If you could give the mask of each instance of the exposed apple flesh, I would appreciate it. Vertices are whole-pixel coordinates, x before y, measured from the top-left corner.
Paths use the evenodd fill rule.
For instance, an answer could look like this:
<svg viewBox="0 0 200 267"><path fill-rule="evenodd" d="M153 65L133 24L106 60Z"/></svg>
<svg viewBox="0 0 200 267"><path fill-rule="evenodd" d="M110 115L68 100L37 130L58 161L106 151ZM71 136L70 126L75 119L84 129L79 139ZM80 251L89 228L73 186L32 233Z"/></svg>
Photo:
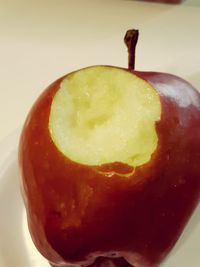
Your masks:
<svg viewBox="0 0 200 267"><path fill-rule="evenodd" d="M134 71L134 53L138 35L138 31L129 31L125 39L129 49L129 70L114 67L96 66L77 71L62 77L47 88L37 101L30 112L22 132L19 150L19 156L22 178L22 188L24 195L30 232L36 246L53 267L101 265L109 263L121 267L131 265L135 267L157 267L173 247L200 199L200 159L199 155L200 141L200 95L188 82L169 74Z"/></svg>
<svg viewBox="0 0 200 267"><path fill-rule="evenodd" d="M120 162L135 167L143 164L149 161L157 146L157 136L155 126L155 122L159 120L161 111L159 97L155 90L148 83L129 72L125 70L111 67L101 66L96 66L81 70L66 76L60 84L60 88L55 95L52 102L49 123L49 127L52 139L60 151L67 157L75 162L90 165L100 165L115 162Z"/></svg>

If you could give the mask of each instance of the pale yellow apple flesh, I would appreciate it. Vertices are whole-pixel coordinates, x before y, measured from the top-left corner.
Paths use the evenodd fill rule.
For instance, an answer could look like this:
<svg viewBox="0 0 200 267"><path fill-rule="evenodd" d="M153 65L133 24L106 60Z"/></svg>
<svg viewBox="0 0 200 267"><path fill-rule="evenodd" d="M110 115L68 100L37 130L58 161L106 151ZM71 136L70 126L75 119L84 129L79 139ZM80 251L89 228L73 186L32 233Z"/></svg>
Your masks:
<svg viewBox="0 0 200 267"><path fill-rule="evenodd" d="M134 167L147 163L156 149L158 141L155 124L160 119L161 113L161 107L159 95L150 84L133 74L125 70L113 67L105 66L93 66L70 74L65 77L61 83L59 88L54 97L52 102L49 120L49 129L51 137L57 148L67 157L73 161L81 164L90 165L100 165L115 162L119 162L127 164Z"/></svg>

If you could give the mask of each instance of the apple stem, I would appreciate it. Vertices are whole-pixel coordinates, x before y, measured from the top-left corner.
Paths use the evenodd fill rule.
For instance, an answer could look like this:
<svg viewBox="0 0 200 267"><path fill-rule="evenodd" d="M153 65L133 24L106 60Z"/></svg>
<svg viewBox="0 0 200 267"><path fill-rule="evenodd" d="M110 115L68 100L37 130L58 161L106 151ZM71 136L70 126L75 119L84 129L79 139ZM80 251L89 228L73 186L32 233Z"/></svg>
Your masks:
<svg viewBox="0 0 200 267"><path fill-rule="evenodd" d="M124 41L128 49L128 69L133 70L135 69L135 52L138 39L139 33L139 31L134 29L131 29L126 32L124 39Z"/></svg>

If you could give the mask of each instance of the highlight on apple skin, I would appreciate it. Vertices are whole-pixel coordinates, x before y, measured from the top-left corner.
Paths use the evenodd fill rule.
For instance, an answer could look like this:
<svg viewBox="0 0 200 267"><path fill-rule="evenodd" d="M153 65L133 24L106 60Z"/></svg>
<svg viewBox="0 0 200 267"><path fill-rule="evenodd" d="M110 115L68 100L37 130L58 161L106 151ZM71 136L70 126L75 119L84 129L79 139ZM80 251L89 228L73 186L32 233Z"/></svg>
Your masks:
<svg viewBox="0 0 200 267"><path fill-rule="evenodd" d="M93 66L70 73L51 84L42 94L33 106L26 120L21 136L19 147L19 162L21 174L21 182L30 233L36 247L52 266L62 267L71 266L101 266L108 264L116 266L158 267L174 246L200 199L200 94L191 84L172 74L135 71L135 50L138 37L138 30L128 30L125 39L129 55L129 69L110 66Z"/></svg>

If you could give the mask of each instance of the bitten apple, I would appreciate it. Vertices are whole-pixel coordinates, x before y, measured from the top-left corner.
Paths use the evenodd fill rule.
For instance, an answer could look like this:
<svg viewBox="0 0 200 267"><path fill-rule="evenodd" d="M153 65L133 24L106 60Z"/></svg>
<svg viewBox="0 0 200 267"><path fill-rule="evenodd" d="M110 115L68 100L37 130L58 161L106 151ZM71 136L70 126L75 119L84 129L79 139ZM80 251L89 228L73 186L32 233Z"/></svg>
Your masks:
<svg viewBox="0 0 200 267"><path fill-rule="evenodd" d="M22 189L26 207L29 228L34 243L43 256L47 258L51 265L61 267L112 264L116 266L155 267L160 264L175 244L199 200L200 195L200 93L182 79L170 74L134 71L135 49L138 37L138 30L129 30L124 38L129 51L129 69L110 66L93 66L73 72L57 80L46 89L33 106L24 125L19 146L19 159L22 181Z"/></svg>

